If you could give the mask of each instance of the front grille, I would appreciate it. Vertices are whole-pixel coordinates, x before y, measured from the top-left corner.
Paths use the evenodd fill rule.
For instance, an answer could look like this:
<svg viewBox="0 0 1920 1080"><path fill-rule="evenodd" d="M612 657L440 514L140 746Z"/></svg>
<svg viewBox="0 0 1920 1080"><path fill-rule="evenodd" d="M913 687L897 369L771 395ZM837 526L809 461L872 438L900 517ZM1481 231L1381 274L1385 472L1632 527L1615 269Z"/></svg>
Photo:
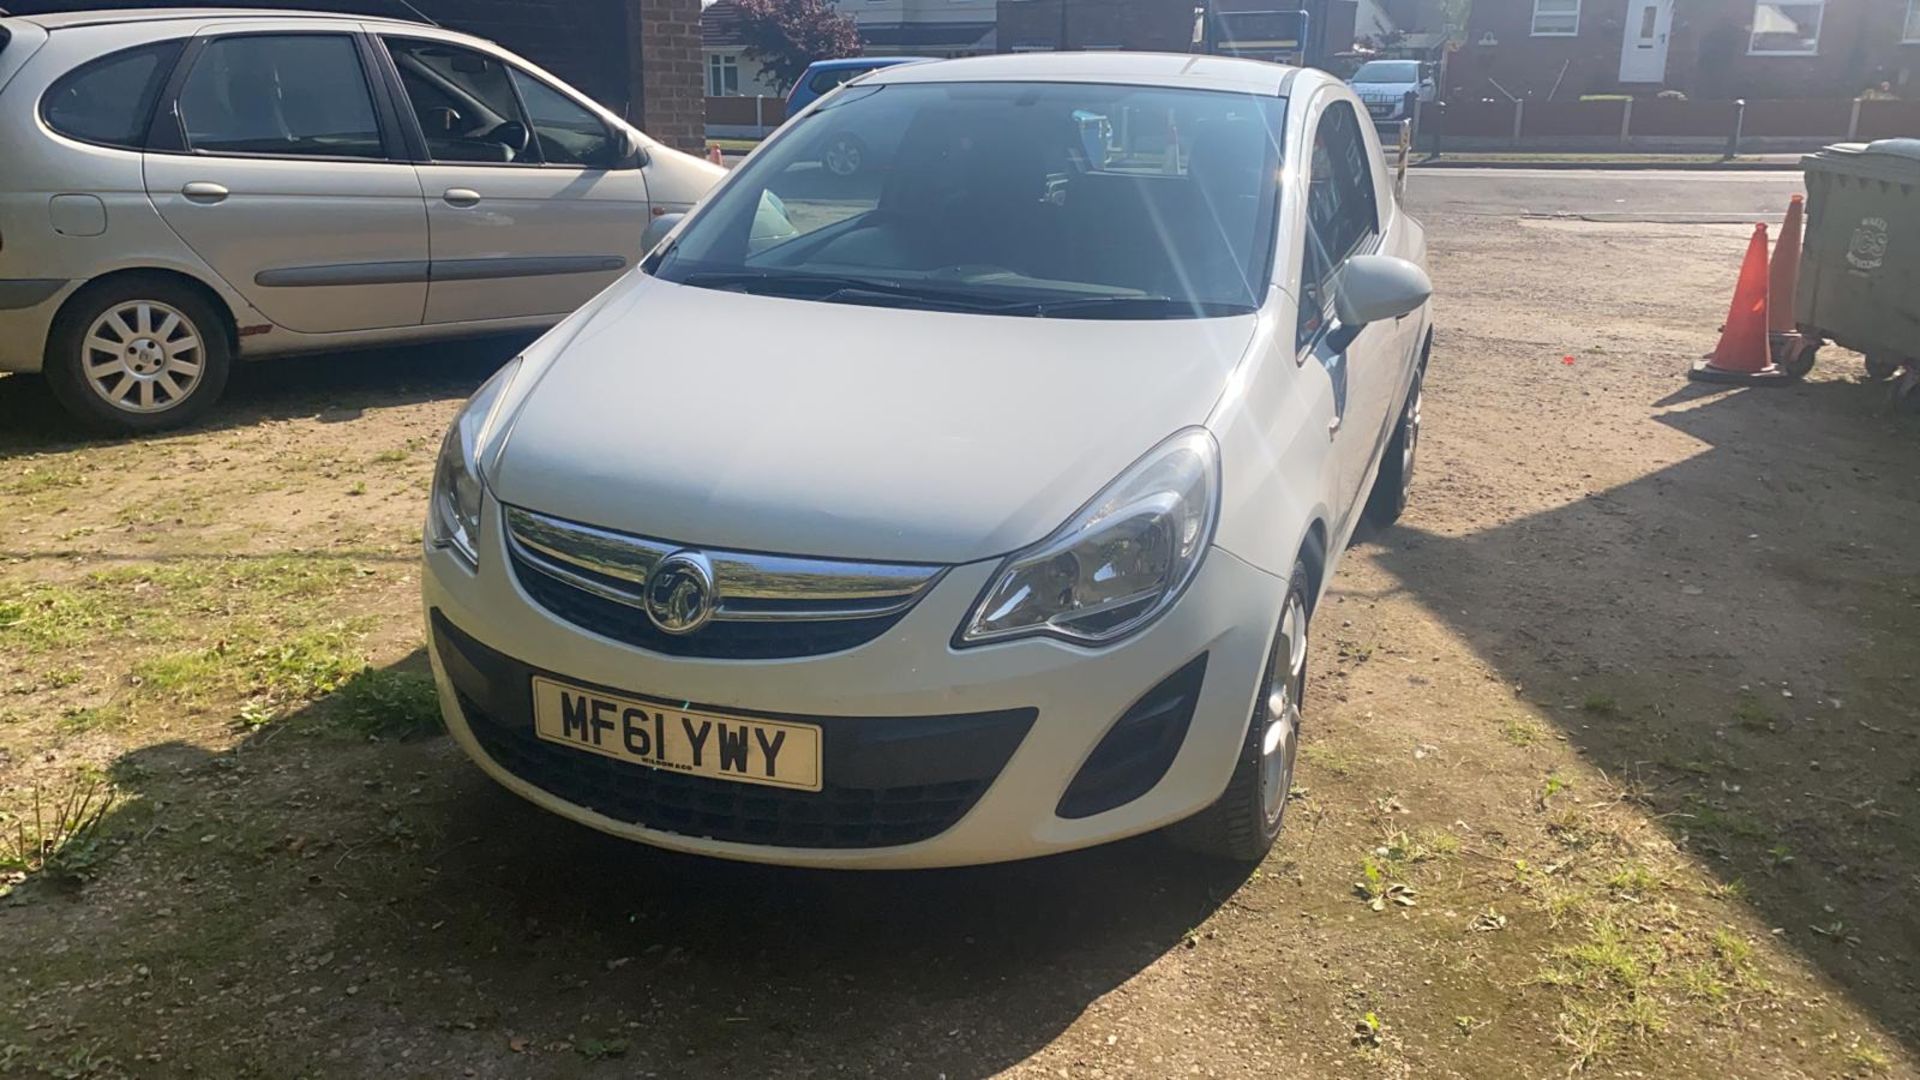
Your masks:
<svg viewBox="0 0 1920 1080"><path fill-rule="evenodd" d="M767 659L815 656L850 649L875 639L905 617L905 610L877 617L823 621L766 621L712 622L694 634L676 635L659 630L642 610L604 597L553 577L516 553L511 560L515 576L530 599L559 618L604 637L659 654L693 658L732 659Z"/></svg>
<svg viewBox="0 0 1920 1080"><path fill-rule="evenodd" d="M646 611L645 591L652 575L673 553L697 553L673 542L623 533L509 506L503 512L512 569L520 585L534 601L558 617L602 636L664 655L716 659L763 659L814 656L853 648L873 640L899 621L945 572L940 566L866 562L734 551L700 551L696 554L711 567L711 621L688 633L670 633L660 628Z"/></svg>
<svg viewBox="0 0 1920 1080"><path fill-rule="evenodd" d="M823 789L819 792L794 791L688 775L601 757L543 741L534 734L530 682L539 672L489 648L455 628L437 610L432 617L434 646L457 693L466 723L484 752L502 769L564 800L619 821L684 836L730 842L799 848L850 849L896 846L928 840L952 827L971 809L1000 773L1038 715L1033 709L936 716L888 717L767 717L817 725L822 731Z"/></svg>

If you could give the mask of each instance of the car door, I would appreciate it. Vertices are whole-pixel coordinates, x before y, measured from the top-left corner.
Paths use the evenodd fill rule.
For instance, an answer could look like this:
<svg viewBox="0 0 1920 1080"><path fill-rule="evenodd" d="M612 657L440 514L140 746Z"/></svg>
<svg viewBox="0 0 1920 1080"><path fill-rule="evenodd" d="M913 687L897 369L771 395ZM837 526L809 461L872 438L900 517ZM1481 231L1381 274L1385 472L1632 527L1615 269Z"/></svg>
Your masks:
<svg viewBox="0 0 1920 1080"><path fill-rule="evenodd" d="M425 321L435 324L566 314L587 300L638 260L648 219L647 185L637 162L623 159L623 141L610 123L571 93L496 54L444 40L396 35L382 38L423 159L417 166L427 200L432 267Z"/></svg>
<svg viewBox="0 0 1920 1080"><path fill-rule="evenodd" d="M350 26L308 29L268 23L228 23L193 38L175 71L143 163L147 193L165 221L224 280L278 326L306 334L418 325L427 299L428 230L424 199L382 85L370 79L372 53L363 36Z"/></svg>
<svg viewBox="0 0 1920 1080"><path fill-rule="evenodd" d="M1364 499L1367 474L1385 438L1386 420L1402 366L1395 350L1402 334L1393 320L1354 328L1340 326L1334 311L1338 275L1352 256L1377 252L1381 238L1380 206L1372 155L1362 133L1358 113L1346 98L1328 95L1322 97L1308 140L1310 155L1296 343L1304 363L1309 356L1325 368L1333 385L1335 414L1329 434L1341 503L1336 509L1344 523Z"/></svg>

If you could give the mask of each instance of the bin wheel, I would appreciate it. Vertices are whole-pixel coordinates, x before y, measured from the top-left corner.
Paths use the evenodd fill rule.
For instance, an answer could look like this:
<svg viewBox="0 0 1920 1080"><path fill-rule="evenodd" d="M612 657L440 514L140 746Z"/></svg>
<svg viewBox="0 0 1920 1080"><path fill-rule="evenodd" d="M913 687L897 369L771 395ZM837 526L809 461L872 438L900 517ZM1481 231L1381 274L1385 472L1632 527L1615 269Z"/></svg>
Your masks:
<svg viewBox="0 0 1920 1080"><path fill-rule="evenodd" d="M1867 374L1870 380L1881 381L1891 378L1898 372L1902 365L1898 358L1870 353L1864 359Z"/></svg>
<svg viewBox="0 0 1920 1080"><path fill-rule="evenodd" d="M1778 362L1778 366L1790 377L1796 379L1804 378L1814 367L1817 352L1820 346L1819 340L1802 338L1786 351L1785 356Z"/></svg>

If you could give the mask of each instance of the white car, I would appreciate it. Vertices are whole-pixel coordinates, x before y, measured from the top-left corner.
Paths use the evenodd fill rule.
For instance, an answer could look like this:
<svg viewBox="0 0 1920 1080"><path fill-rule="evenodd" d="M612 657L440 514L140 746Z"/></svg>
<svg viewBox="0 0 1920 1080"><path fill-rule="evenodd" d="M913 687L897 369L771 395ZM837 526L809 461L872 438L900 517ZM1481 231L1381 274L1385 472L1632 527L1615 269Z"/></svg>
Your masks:
<svg viewBox="0 0 1920 1080"><path fill-rule="evenodd" d="M651 217L688 210L725 170L658 144L559 80L489 42L425 25L386 19L255 10L161 9L0 17L0 371L43 372L58 400L80 420L107 431L149 431L189 422L216 402L234 360L549 327L635 265Z"/></svg>
<svg viewBox="0 0 1920 1080"><path fill-rule="evenodd" d="M746 161L631 274L548 334L478 391L449 431L439 458L425 545L424 606L444 717L455 740L495 780L552 812L643 843L731 858L813 866L918 867L1010 860L1083 847L1171 825L1198 847L1243 861L1261 858L1279 829L1298 742L1312 612L1363 512L1390 522L1405 504L1419 434L1421 374L1431 342L1424 232L1398 205L1373 131L1350 89L1324 73L1211 57L1066 52L889 67L850 84L797 117ZM867 170L844 176L821 166L819 139L847 131L897 132ZM754 226L776 204L794 227L776 239Z"/></svg>

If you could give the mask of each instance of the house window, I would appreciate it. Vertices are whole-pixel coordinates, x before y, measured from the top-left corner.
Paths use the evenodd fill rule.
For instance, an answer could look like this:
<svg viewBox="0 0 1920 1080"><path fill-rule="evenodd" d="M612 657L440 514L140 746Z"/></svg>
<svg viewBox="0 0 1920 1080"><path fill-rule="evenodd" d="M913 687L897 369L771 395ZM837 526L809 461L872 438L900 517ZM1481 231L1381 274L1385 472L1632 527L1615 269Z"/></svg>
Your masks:
<svg viewBox="0 0 1920 1080"><path fill-rule="evenodd" d="M734 54L713 53L708 56L707 73L707 95L712 97L735 96L740 94L739 80L738 57Z"/></svg>
<svg viewBox="0 0 1920 1080"><path fill-rule="evenodd" d="M1816 54L1824 0L1756 0L1749 53L1757 55L1811 55Z"/></svg>
<svg viewBox="0 0 1920 1080"><path fill-rule="evenodd" d="M1534 0L1534 6L1531 32L1533 36L1575 36L1578 32L1580 0Z"/></svg>
<svg viewBox="0 0 1920 1080"><path fill-rule="evenodd" d="M1903 42L1910 43L1920 43L1920 0L1909 0L1903 36Z"/></svg>

